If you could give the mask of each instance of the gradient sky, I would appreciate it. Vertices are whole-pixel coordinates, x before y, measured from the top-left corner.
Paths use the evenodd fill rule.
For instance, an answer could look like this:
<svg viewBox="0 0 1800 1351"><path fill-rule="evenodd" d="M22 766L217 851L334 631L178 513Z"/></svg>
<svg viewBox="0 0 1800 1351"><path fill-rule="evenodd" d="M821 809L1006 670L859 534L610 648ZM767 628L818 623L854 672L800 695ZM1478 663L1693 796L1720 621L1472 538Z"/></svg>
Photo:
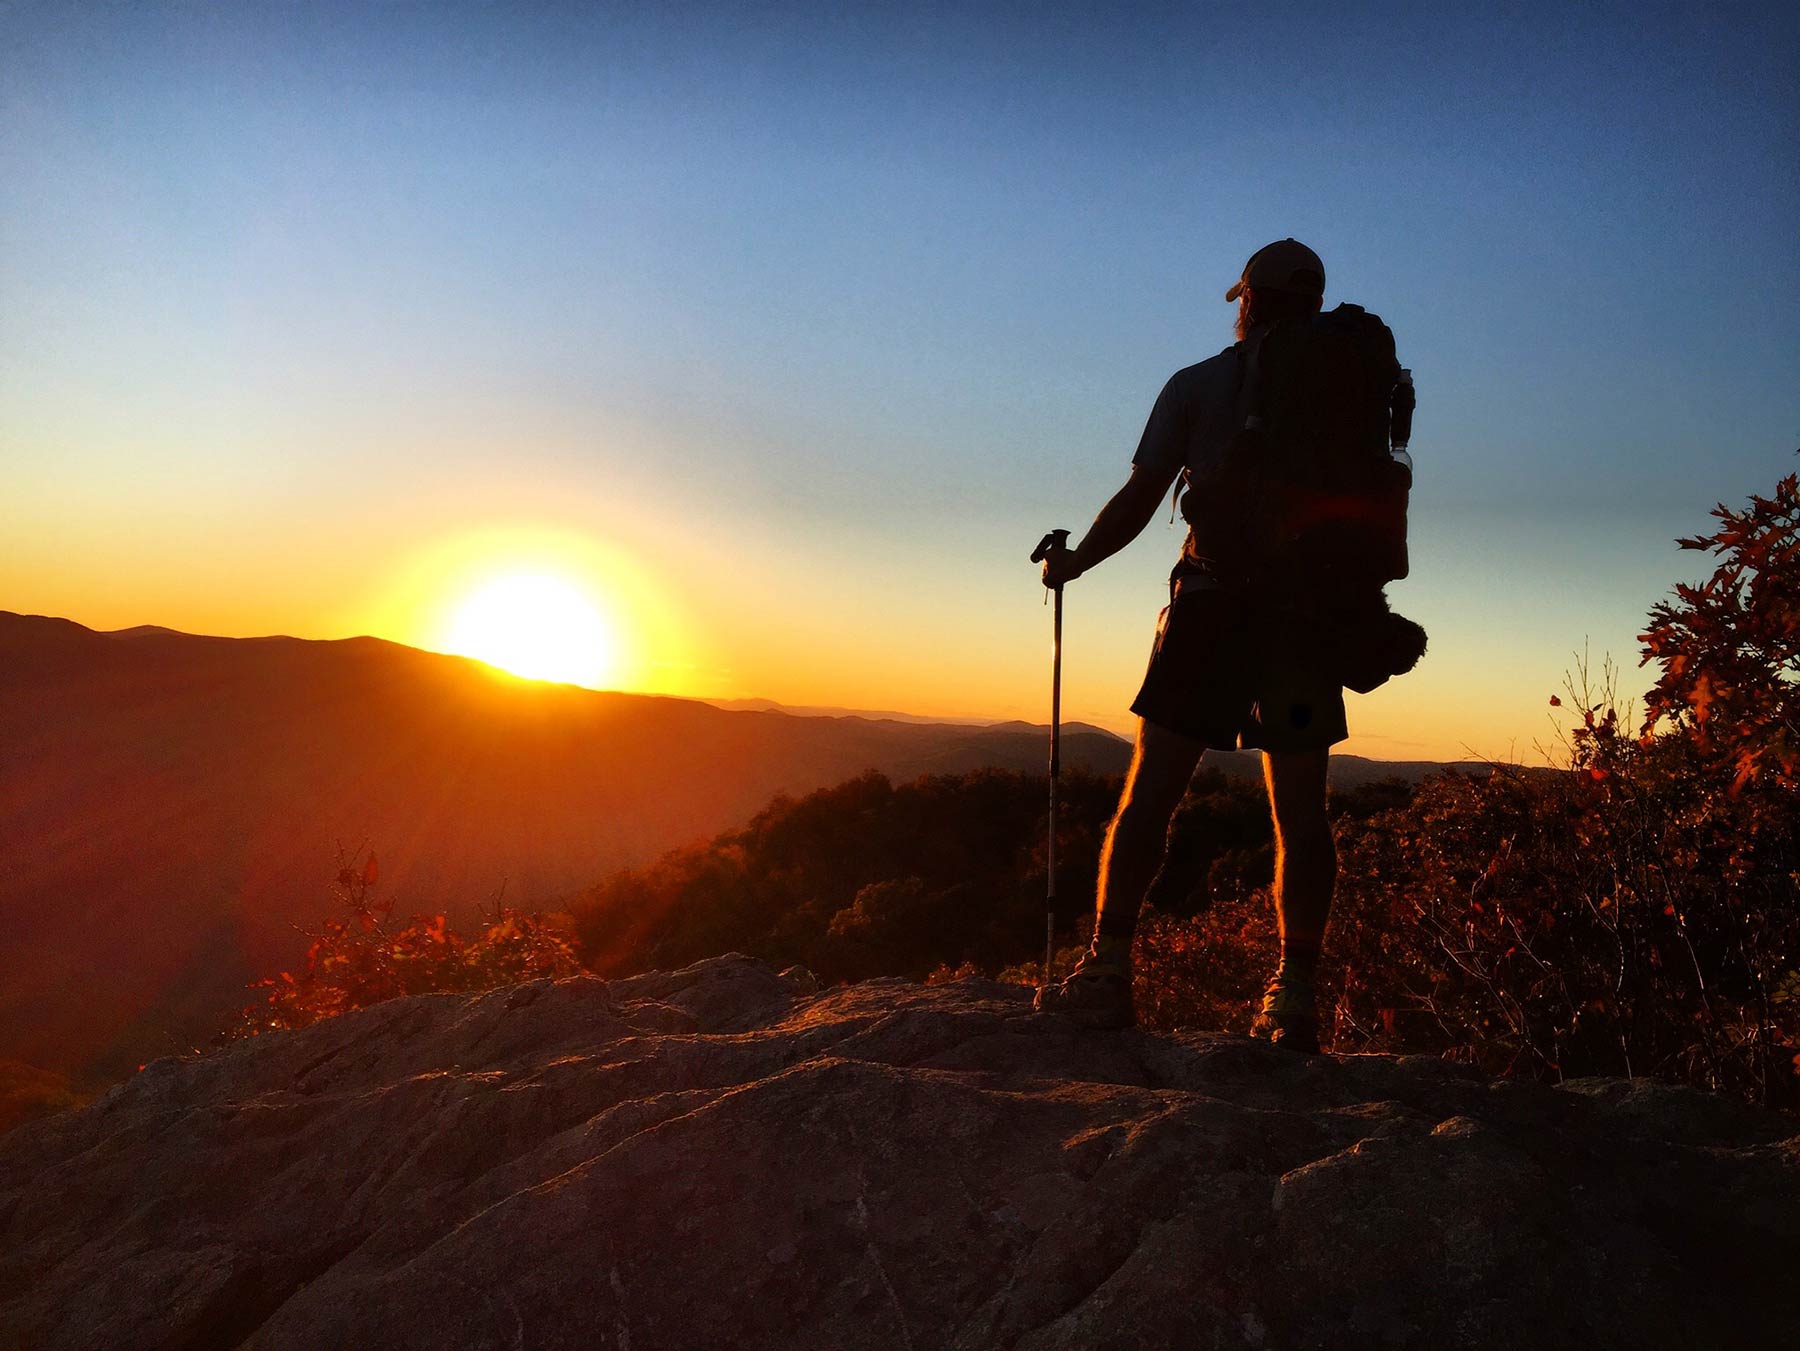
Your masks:
<svg viewBox="0 0 1800 1351"><path fill-rule="evenodd" d="M110 628L148 622L222 634L381 635L430 647L456 592L515 558L573 569L607 598L633 652L619 679L634 688L995 718L1047 716L1049 615L1026 554L1048 527L1082 528L1119 481L1162 381L1230 341L1225 290L1256 246L1292 233L1324 256L1328 303L1354 299L1387 318L1419 386L1412 576L1392 593L1434 641L1418 672L1352 704L1350 751L1385 757L1519 756L1553 735L1546 701L1581 648L1619 660L1626 695L1645 687L1634 638L1647 607L1703 566L1671 541L1793 468L1800 413L1800 6L730 6L23 4L0 5L0 606ZM1131 550L1068 589L1066 715L1123 728L1180 536L1159 520Z"/></svg>

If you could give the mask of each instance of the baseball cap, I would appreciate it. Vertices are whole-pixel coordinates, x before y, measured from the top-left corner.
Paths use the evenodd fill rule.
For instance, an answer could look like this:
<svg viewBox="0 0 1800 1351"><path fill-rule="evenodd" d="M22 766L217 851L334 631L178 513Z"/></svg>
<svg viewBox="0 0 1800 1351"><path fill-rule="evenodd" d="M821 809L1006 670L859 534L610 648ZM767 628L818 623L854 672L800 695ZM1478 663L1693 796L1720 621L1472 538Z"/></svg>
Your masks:
<svg viewBox="0 0 1800 1351"><path fill-rule="evenodd" d="M1235 301L1245 286L1303 292L1308 294L1323 295L1325 273L1323 264L1315 251L1289 237L1271 243L1256 251L1247 262L1240 280L1227 291L1225 297L1228 302Z"/></svg>

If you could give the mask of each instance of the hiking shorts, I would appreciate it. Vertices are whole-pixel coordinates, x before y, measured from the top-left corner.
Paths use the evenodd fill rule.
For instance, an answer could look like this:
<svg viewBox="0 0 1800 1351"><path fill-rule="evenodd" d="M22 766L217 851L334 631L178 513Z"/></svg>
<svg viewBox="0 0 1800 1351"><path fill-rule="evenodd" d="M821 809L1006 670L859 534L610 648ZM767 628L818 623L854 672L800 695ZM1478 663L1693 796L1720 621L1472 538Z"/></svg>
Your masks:
<svg viewBox="0 0 1800 1351"><path fill-rule="evenodd" d="M1304 625L1279 621L1239 590L1182 588L1162 613L1144 682L1130 709L1145 720L1196 740L1213 749L1318 750L1348 737L1342 685L1317 670L1317 656L1308 652Z"/></svg>

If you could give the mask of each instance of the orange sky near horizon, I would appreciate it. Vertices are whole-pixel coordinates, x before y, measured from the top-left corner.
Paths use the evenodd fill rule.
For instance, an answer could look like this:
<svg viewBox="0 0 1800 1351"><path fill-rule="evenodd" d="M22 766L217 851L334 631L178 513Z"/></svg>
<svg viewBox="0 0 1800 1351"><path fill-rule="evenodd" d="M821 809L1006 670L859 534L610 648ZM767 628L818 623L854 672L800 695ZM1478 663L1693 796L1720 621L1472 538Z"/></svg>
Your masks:
<svg viewBox="0 0 1800 1351"><path fill-rule="evenodd" d="M444 651L458 604L488 580L525 570L564 578L594 599L619 648L608 687L686 697L745 698L960 718L1048 720L1050 612L1023 551L987 548L979 581L968 559L933 557L897 545L887 558L849 559L834 540L732 538L727 524L675 503L562 501L560 511L523 515L525 504L496 486L485 498L498 520L486 523L474 502L433 521L429 502L390 520L383 493L348 502L330 530L227 512L195 525L183 550L169 549L166 522L142 529L123 519L72 559L55 548L82 528L36 518L37 531L13 531L0 555L0 580L9 608L55 614L104 630L151 622L186 631L245 637L279 632L319 640L366 634ZM1441 644L1416 673L1368 696L1350 696L1352 736L1340 749L1374 758L1542 760L1539 744L1555 741L1547 698L1560 687L1561 672L1546 667L1521 699L1518 674L1488 652ZM1129 709L1162 595L1161 577L1180 534L1155 524L1120 560L1069 587L1066 606L1064 716L1130 734ZM1395 589L1398 607L1408 609L1405 583Z"/></svg>

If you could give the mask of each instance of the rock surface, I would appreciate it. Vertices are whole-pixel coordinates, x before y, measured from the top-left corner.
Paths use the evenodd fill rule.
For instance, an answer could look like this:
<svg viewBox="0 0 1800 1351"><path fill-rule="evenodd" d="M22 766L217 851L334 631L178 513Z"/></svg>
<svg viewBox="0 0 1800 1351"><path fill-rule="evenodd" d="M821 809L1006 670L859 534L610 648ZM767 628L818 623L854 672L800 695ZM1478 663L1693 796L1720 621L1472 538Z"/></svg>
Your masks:
<svg viewBox="0 0 1800 1351"><path fill-rule="evenodd" d="M1800 1321L1800 1138L1795 1121L1681 1089L1617 1080L1554 1088L1488 1079L1430 1059L1298 1058L1234 1036L1084 1033L1030 1014L1024 991L974 980L929 988L888 980L815 992L804 977L733 956L630 980L541 982L486 994L410 998L196 1059L158 1061L87 1109L28 1124L0 1142L0 1346L40 1348L692 1348L1691 1348L1789 1346Z"/></svg>

